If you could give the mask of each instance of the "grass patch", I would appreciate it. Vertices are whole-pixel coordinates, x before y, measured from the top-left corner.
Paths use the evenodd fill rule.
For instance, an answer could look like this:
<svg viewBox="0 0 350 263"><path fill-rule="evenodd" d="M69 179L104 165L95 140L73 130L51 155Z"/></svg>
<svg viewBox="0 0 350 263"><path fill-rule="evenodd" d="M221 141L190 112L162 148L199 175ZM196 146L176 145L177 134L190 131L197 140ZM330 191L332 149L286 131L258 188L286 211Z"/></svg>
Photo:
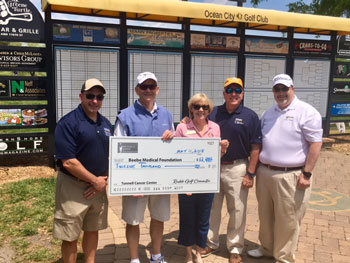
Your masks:
<svg viewBox="0 0 350 263"><path fill-rule="evenodd" d="M52 234L53 218L55 202L55 192L56 178L43 178L39 179L28 179L13 183L5 184L0 186L0 247L7 243L16 251L16 262L53 262L60 258L60 241L52 239Z"/></svg>

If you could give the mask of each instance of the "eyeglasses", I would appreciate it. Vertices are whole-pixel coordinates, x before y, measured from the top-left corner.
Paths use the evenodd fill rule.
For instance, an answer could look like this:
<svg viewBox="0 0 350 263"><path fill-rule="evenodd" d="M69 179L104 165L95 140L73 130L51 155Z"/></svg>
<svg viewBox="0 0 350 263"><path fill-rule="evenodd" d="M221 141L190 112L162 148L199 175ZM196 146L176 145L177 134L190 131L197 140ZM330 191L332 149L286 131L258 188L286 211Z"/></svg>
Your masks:
<svg viewBox="0 0 350 263"><path fill-rule="evenodd" d="M157 85L156 84L152 84L146 85L148 84L141 84L143 85L139 85L139 88L144 91L148 89L151 90L152 90L156 89Z"/></svg>
<svg viewBox="0 0 350 263"><path fill-rule="evenodd" d="M94 100L95 98L99 101L102 101L104 99L104 95L96 95L88 93L89 94L85 94L86 98L89 100Z"/></svg>
<svg viewBox="0 0 350 263"><path fill-rule="evenodd" d="M230 94L234 93L233 92L237 94L241 94L243 90L240 88L234 88L228 87L230 88L225 89L225 93Z"/></svg>
<svg viewBox="0 0 350 263"><path fill-rule="evenodd" d="M286 86L280 87L275 87L277 86L273 87L273 91L277 93L278 92L282 91L283 92L287 92L289 89L290 88Z"/></svg>
<svg viewBox="0 0 350 263"><path fill-rule="evenodd" d="M200 110L201 107L203 110L209 110L209 105L204 105L194 104L192 105L195 110Z"/></svg>

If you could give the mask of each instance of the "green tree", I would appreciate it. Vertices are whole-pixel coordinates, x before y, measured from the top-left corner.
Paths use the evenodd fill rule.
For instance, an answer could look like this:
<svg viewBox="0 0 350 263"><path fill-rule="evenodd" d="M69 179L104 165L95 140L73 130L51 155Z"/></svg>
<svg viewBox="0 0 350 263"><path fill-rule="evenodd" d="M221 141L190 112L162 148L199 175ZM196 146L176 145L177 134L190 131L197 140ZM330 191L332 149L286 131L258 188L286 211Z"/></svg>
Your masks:
<svg viewBox="0 0 350 263"><path fill-rule="evenodd" d="M298 1L288 4L289 11L292 12L301 13L314 14L334 16L341 16L350 17L350 0L336 0L338 1L330 0L312 0L311 4L307 4L302 0L298 0ZM267 0L251 0L252 5L256 7L262 2Z"/></svg>

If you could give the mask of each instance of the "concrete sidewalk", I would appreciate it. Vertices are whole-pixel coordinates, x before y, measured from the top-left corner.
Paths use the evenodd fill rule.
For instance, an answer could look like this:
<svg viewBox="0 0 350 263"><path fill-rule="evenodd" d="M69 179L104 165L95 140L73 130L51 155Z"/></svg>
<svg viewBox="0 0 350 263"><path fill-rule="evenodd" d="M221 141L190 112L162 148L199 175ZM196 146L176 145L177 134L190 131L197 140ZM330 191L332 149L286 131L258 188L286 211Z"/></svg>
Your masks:
<svg viewBox="0 0 350 263"><path fill-rule="evenodd" d="M323 150L313 175L313 191L309 208L304 218L297 253L297 263L325 262L330 263L350 263L350 155L331 151ZM121 197L114 197L110 199L109 222L109 228L100 232L98 253L96 263L129 263L130 259L125 236L125 223L121 219ZM179 226L178 222L179 218L178 209L177 195L172 195L171 202L171 220L165 223L164 236L163 254L169 263L184 263L185 248L177 244L177 239ZM276 262L272 259L254 259L247 256L246 251L259 246L258 235L259 226L255 188L249 191L245 244L246 248L243 256L244 263L269 263ZM220 239L220 251L204 259L205 263L217 263L228 262L229 254L226 249L225 241L228 216L224 205ZM149 223L150 219L147 210L145 217L145 222L140 225L140 260L144 263L149 262L150 250Z"/></svg>

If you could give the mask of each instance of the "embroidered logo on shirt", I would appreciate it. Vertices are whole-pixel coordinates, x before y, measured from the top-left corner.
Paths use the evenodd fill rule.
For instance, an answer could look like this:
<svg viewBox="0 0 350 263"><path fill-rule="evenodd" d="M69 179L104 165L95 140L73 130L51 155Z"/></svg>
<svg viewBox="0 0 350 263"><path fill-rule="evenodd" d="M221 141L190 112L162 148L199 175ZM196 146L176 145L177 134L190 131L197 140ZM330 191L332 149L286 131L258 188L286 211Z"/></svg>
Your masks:
<svg viewBox="0 0 350 263"><path fill-rule="evenodd" d="M286 120L291 121L295 120L294 119L294 116L286 116Z"/></svg>
<svg viewBox="0 0 350 263"><path fill-rule="evenodd" d="M196 131L194 130L188 130L187 132L186 130L186 135L189 135L196 134Z"/></svg>
<svg viewBox="0 0 350 263"><path fill-rule="evenodd" d="M106 128L104 128L105 135L107 136L111 136L111 132L110 129Z"/></svg>
<svg viewBox="0 0 350 263"><path fill-rule="evenodd" d="M244 124L242 119L236 118L235 120L235 124Z"/></svg>

